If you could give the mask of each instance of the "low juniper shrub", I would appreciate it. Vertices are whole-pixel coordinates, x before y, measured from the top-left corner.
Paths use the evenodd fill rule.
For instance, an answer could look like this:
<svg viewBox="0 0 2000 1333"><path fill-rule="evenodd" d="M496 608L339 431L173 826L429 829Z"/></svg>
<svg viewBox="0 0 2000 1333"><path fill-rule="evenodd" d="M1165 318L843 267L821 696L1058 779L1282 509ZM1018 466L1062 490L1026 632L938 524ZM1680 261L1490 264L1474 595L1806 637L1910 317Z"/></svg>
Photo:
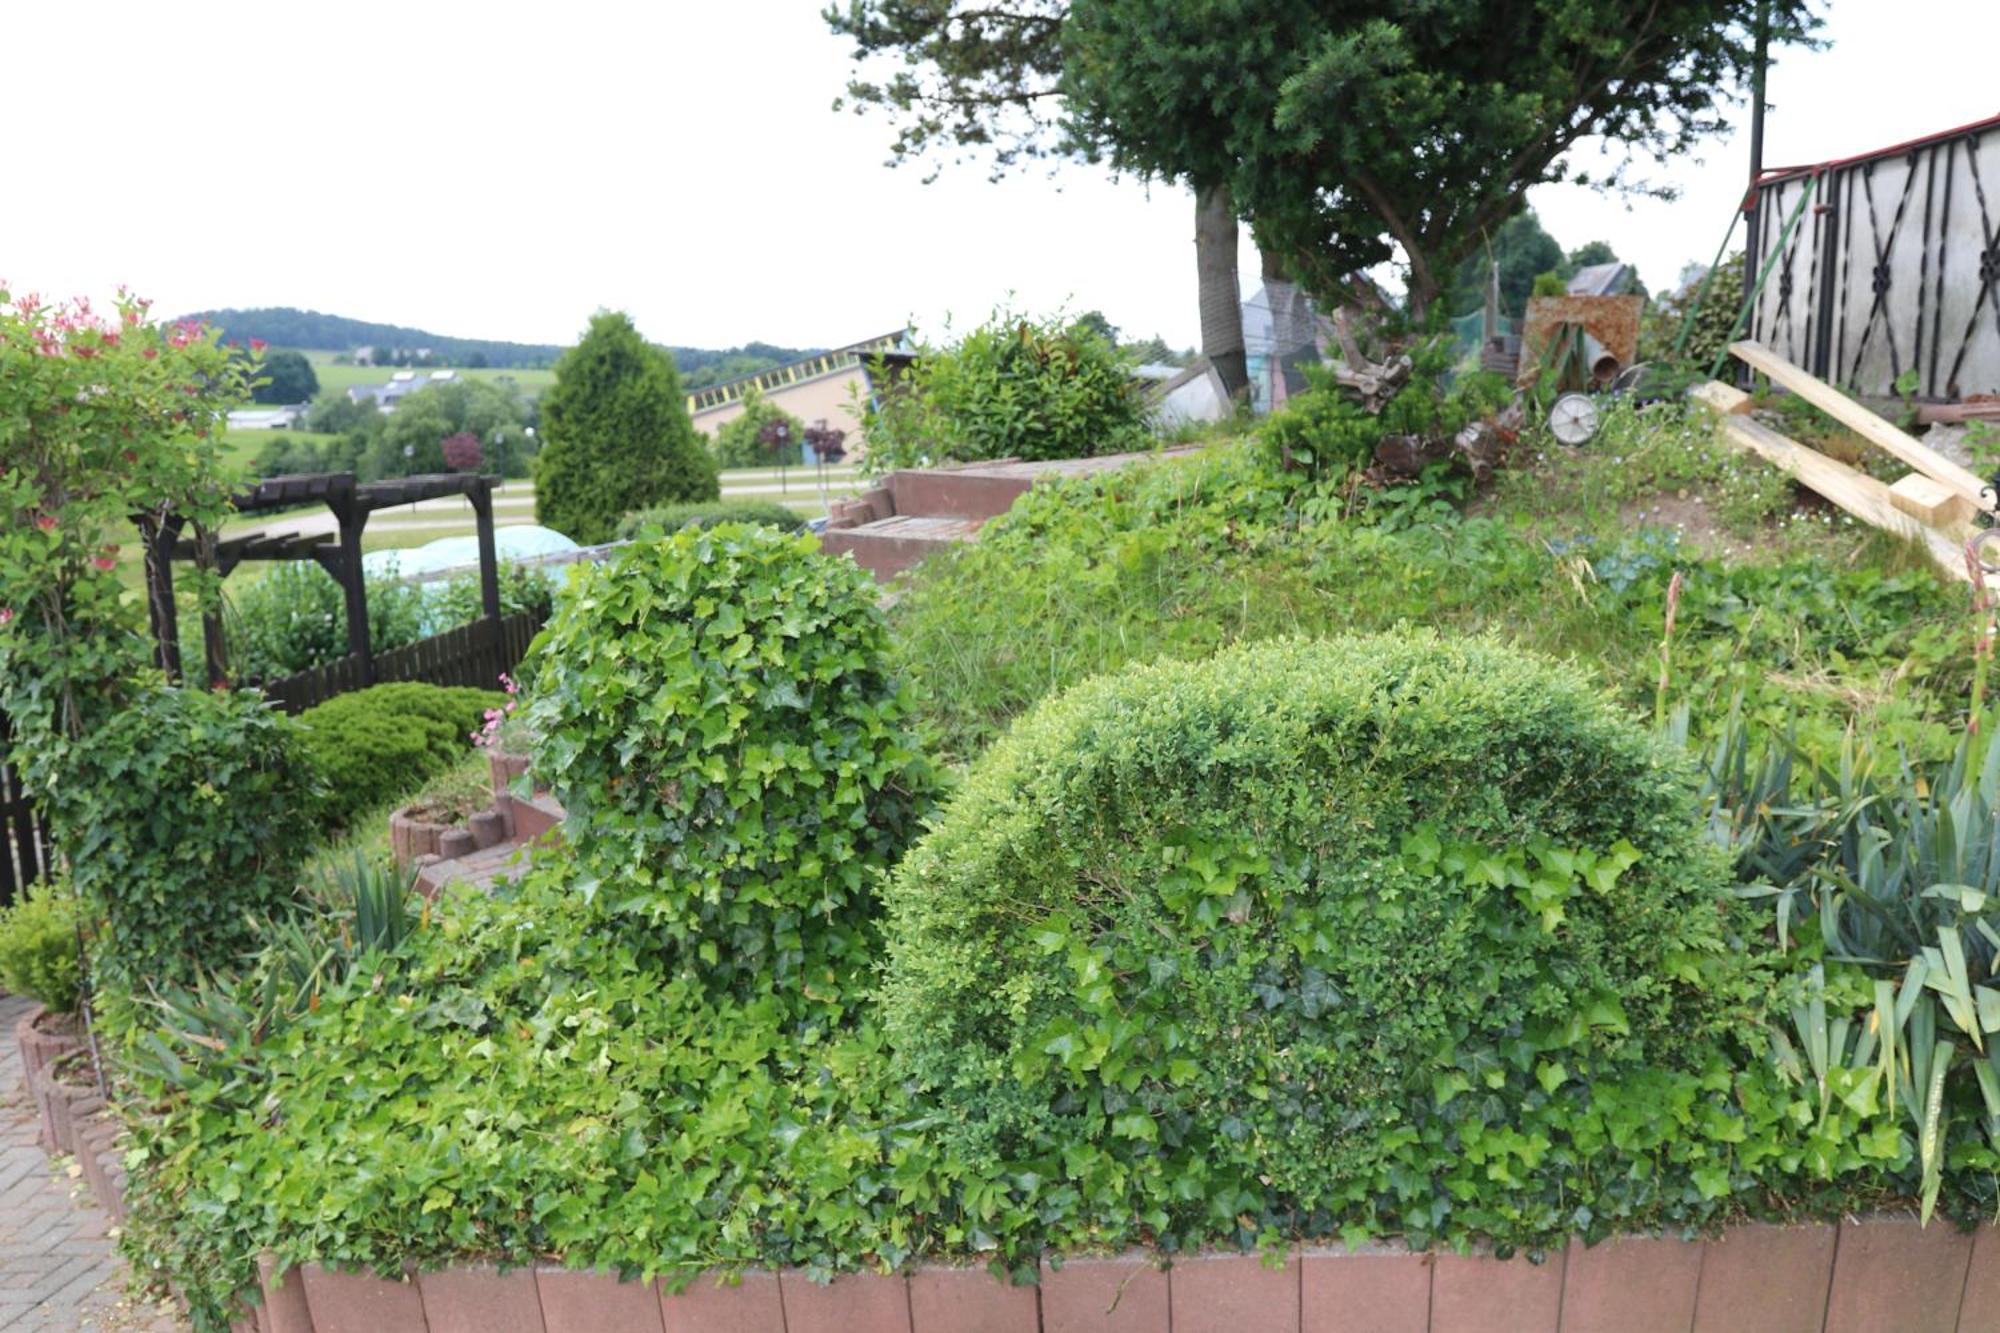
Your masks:
<svg viewBox="0 0 2000 1333"><path fill-rule="evenodd" d="M506 698L501 692L400 681L345 694L304 711L299 718L302 752L327 787L321 815L328 828L348 827L357 815L412 793L470 751L472 735L481 728L487 711L502 707Z"/></svg>

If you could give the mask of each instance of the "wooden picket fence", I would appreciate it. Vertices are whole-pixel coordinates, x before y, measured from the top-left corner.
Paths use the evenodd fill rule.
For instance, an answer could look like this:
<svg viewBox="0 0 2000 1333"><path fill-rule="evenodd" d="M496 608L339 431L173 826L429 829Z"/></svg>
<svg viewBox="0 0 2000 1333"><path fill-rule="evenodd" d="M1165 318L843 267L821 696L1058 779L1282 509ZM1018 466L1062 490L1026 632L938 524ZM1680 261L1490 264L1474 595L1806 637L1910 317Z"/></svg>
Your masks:
<svg viewBox="0 0 2000 1333"><path fill-rule="evenodd" d="M542 617L531 611L495 618L486 618L373 657L374 684L416 680L440 685L498 689L498 677L517 668L542 623ZM261 686L267 697L284 712L297 713L344 693L365 687L360 657L350 656Z"/></svg>
<svg viewBox="0 0 2000 1333"><path fill-rule="evenodd" d="M52 853L46 826L25 793L18 775L10 760L11 731L5 715L0 715L0 907L14 902L28 884L45 877L51 868Z"/></svg>

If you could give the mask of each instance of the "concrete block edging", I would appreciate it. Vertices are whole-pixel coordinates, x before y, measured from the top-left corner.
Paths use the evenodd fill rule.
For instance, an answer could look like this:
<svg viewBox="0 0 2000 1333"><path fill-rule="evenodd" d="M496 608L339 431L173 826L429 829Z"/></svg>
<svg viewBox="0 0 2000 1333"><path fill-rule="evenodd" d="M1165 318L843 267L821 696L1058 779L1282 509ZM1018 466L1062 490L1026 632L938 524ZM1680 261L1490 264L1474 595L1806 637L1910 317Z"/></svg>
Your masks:
<svg viewBox="0 0 2000 1333"><path fill-rule="evenodd" d="M1416 1252L1394 1244L1294 1248L1278 1266L1250 1253L1179 1255L1169 1264L1151 1253L1075 1257L1042 1267L1039 1286L1011 1286L974 1267L929 1264L904 1273L860 1273L817 1284L800 1271L747 1271L735 1280L700 1275L676 1293L664 1282L622 1282L612 1273L467 1265L396 1281L306 1266L287 1289L271 1290L272 1263L262 1264L266 1319L281 1309L286 1333L416 1333L479 1329L492 1333L797 1333L1253 1333L1638 1333L1758 1328L1776 1333L1832 1333L1888 1327L1944 1333L1981 1327L1986 1294L2000 1294L2000 1230L1990 1225L1970 1237L1942 1220L1920 1228L1911 1217L1883 1216L1799 1226L1745 1225L1706 1241L1637 1236L1552 1251L1542 1264L1481 1253Z"/></svg>

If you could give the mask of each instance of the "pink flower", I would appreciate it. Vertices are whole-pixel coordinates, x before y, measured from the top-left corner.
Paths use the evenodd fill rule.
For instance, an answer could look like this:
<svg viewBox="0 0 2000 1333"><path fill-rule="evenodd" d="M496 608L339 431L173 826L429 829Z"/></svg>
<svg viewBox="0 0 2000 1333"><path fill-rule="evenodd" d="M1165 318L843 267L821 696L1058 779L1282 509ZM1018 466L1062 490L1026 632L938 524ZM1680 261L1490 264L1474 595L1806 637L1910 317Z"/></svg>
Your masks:
<svg viewBox="0 0 2000 1333"><path fill-rule="evenodd" d="M58 520L52 515L39 515L35 520L35 526L42 531L55 531L59 525Z"/></svg>
<svg viewBox="0 0 2000 1333"><path fill-rule="evenodd" d="M150 360L156 359L159 353L157 348L149 346L143 350L142 354L145 359Z"/></svg>
<svg viewBox="0 0 2000 1333"><path fill-rule="evenodd" d="M260 339L252 338L249 344L253 353L260 354L265 350L267 343Z"/></svg>
<svg viewBox="0 0 2000 1333"><path fill-rule="evenodd" d="M15 610L11 607L0 607L0 629L8 626L15 617Z"/></svg>
<svg viewBox="0 0 2000 1333"><path fill-rule="evenodd" d="M113 570L116 566L116 561L108 557L101 556L92 558L91 565L99 571L106 572Z"/></svg>

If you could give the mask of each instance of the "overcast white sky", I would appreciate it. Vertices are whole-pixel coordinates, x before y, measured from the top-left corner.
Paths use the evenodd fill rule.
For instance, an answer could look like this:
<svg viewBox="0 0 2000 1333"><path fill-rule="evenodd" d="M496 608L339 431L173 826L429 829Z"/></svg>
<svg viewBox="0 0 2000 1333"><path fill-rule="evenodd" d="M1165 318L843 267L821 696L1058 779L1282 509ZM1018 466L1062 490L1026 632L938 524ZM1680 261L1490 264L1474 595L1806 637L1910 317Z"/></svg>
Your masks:
<svg viewBox="0 0 2000 1333"><path fill-rule="evenodd" d="M629 310L649 338L683 345L841 345L916 320L974 320L1011 293L1022 308L1099 308L1129 333L1196 341L1190 201L1178 189L1112 181L1090 168L1020 174L996 185L977 167L950 169L928 186L921 169L884 167L890 128L880 117L831 113L851 62L818 17L821 0L572 0L560 6L427 0L420 4L35 3L0 2L0 41L15 88L0 220L0 277L45 295L104 294L127 282L170 312L221 306L293 305L461 335L566 343L600 305ZM2000 0L1832 0L1826 53L1785 52L1772 76L1767 161L1775 165L1845 155L2000 112ZM1690 260L1710 257L1742 189L1747 157L1743 134L1665 172L1685 193L1678 204L1626 203L1567 188L1538 191L1533 202L1564 246L1607 238L1657 289Z"/></svg>

